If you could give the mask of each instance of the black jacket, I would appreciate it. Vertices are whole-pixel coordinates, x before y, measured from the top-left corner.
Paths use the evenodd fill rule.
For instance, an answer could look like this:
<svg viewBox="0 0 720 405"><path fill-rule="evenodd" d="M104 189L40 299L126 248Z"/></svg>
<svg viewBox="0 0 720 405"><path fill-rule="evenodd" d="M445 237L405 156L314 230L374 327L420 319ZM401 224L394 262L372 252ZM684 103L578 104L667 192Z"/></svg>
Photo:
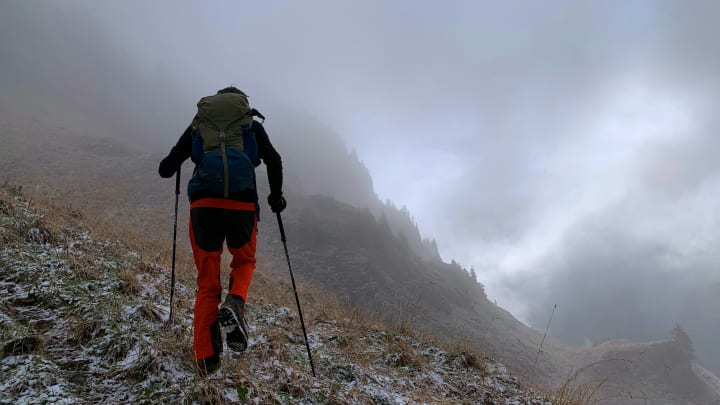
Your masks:
<svg viewBox="0 0 720 405"><path fill-rule="evenodd" d="M282 186L283 180L281 156L273 147L265 130L261 123L253 120L252 129L255 134L258 150L259 158L266 164L271 195L276 196L282 196ZM191 156L192 148L192 127L188 126L168 155L160 164L159 169L159 173L161 177L166 178L172 177L183 162ZM257 199L254 192L240 192L229 194L231 199L242 201L253 202ZM189 196L191 201L206 197L223 198L222 194L217 194L205 191L201 191Z"/></svg>

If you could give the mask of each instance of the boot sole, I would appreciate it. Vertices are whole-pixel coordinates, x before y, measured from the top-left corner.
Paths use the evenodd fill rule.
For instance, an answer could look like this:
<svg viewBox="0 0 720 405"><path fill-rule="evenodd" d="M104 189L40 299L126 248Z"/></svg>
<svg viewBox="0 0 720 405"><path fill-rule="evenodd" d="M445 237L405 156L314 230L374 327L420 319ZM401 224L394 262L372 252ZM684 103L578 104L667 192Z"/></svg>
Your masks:
<svg viewBox="0 0 720 405"><path fill-rule="evenodd" d="M246 351L248 345L247 342L247 335L241 323L232 310L228 308L221 308L218 313L218 319L221 326L226 330L226 342L231 350L238 352L242 352Z"/></svg>

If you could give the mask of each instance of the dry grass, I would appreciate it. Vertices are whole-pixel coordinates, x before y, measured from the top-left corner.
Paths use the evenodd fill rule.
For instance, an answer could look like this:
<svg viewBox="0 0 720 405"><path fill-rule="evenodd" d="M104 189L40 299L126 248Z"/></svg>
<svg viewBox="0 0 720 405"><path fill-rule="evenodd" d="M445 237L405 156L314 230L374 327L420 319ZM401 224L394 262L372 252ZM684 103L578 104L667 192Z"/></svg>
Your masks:
<svg viewBox="0 0 720 405"><path fill-rule="evenodd" d="M135 269L126 269L121 270L118 275L119 280L121 281L120 290L123 294L131 296L136 296L142 289L136 276Z"/></svg>
<svg viewBox="0 0 720 405"><path fill-rule="evenodd" d="M41 339L37 336L29 335L31 336L23 336L23 337L11 340L3 345L2 350L2 356L12 356L36 352L42 345Z"/></svg>
<svg viewBox="0 0 720 405"><path fill-rule="evenodd" d="M368 312L348 304L344 299L309 285L301 284L298 289L308 331L323 330L330 331L318 337L325 347L329 347L334 357L316 358L315 364L320 376L328 380L360 378L359 369L371 370L380 367L404 379L437 368L420 349L431 344L447 353L444 367L486 375L489 358L470 349L470 345L444 344L419 329L419 321L411 304ZM310 379L304 350L297 350L303 340L297 315L289 311L286 318L276 325L262 326L263 340L255 343L252 353L239 356L236 361L224 362L221 369L224 379L220 382L217 375L203 379L186 398L193 398L206 403L223 403L227 393L221 389L227 381L232 381L240 394L250 392L269 403L278 401L274 393L292 398L310 398L319 403L343 403L342 391L347 383L333 383L328 388L318 389ZM157 243L136 230L127 229L108 220L98 218L95 213L54 204L52 200L36 196L30 200L31 207L44 215L36 225L38 237L63 246L60 253L72 269L76 280L92 282L104 272L91 257L73 254L73 244L78 241L66 232L73 227L88 230L92 240L117 240L122 242L107 246L108 255L127 261L127 250L134 251L136 255L132 262L117 269L118 290L122 295L116 305L131 301L143 292L143 275L154 276L167 272L171 262L171 245ZM148 375L156 374L161 366L156 358L164 355L180 358L185 365L192 365L192 330L185 321L170 328L151 329L140 332L150 334L151 344L138 340L120 340L103 348L105 356L119 363L135 349L142 360L119 372L133 381L141 381ZM250 291L249 309L257 314L271 313L281 306L297 310L289 277L278 277L259 262ZM85 319L82 312L68 319L73 335L69 337L69 344L80 347L107 334L101 321ZM189 251L178 248L176 272L178 282L194 290L195 281L194 262ZM175 294L176 319L189 319L193 305L192 291ZM279 363L299 368L289 375L284 367L275 368L271 386L252 377L258 368ZM134 312L157 326L163 316L152 306L140 305ZM413 393L413 401L432 402L434 393ZM353 388L348 395L357 395L360 401L373 401L359 388ZM154 300L161 303L168 295L168 286L157 286L159 296ZM223 271L223 286L227 286L228 271ZM9 206L0 200L0 210L7 210ZM227 269L230 257L224 257L223 268ZM463 395L459 391L451 393L459 398ZM109 313L116 313L120 310L113 307Z"/></svg>
<svg viewBox="0 0 720 405"><path fill-rule="evenodd" d="M79 314L69 319L70 329L73 335L68 338L68 343L73 346L83 346L93 339L104 335L105 331L101 324L95 320L89 320Z"/></svg>
<svg viewBox="0 0 720 405"><path fill-rule="evenodd" d="M582 376L593 368L609 362L618 362L616 361L631 363L631 361L624 359L605 359L590 363L572 372L552 396L553 404L564 405L590 405L602 403L612 403L616 400L633 398L632 390L611 381L607 378L597 379L588 379ZM612 391L612 395L607 393ZM646 397L642 395L639 397Z"/></svg>

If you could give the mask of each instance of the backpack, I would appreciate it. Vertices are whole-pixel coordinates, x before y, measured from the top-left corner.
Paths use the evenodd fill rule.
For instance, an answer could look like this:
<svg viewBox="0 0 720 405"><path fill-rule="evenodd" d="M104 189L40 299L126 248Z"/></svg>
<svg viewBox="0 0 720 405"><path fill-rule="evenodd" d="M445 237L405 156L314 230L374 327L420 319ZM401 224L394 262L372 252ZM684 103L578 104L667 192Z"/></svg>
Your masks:
<svg viewBox="0 0 720 405"><path fill-rule="evenodd" d="M197 104L198 112L191 125L193 133L191 160L196 164L193 176L188 185L188 195L198 191L207 191L222 195L227 199L231 193L248 190L256 192L255 169L260 163L255 135L252 129L253 117L260 114L255 110L250 108L247 95L240 93L223 93L202 98Z"/></svg>

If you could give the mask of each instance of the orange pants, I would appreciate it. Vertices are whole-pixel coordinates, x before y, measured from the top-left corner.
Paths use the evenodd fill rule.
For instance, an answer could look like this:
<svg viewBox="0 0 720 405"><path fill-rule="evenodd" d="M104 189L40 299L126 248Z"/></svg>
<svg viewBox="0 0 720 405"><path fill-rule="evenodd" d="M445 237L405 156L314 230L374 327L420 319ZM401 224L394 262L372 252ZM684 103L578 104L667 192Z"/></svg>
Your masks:
<svg viewBox="0 0 720 405"><path fill-rule="evenodd" d="M257 226L256 204L219 198L203 198L192 203L190 207L190 239L197 271L197 290L194 311L194 354L196 359L200 360L222 352L218 323L218 307L220 303L222 291L220 276L223 246L225 242L232 255L229 294L237 295L247 302L247 294L256 263L255 259Z"/></svg>

